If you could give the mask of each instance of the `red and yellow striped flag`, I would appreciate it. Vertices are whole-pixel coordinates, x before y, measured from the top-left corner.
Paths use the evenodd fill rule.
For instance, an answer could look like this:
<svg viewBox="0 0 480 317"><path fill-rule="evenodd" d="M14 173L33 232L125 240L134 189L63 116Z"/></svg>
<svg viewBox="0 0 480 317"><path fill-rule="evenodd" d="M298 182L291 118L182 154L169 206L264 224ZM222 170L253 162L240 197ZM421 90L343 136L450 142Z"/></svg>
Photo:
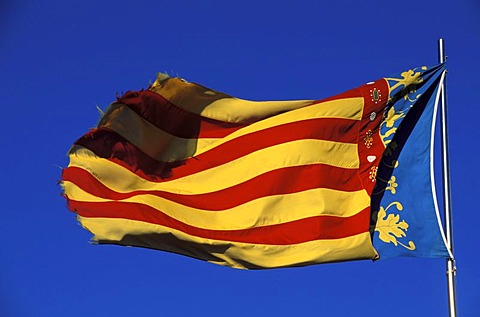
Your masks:
<svg viewBox="0 0 480 317"><path fill-rule="evenodd" d="M387 81L382 79L325 100L274 101L258 102L243 100L176 78L159 77L147 90L127 93L110 106L96 128L77 140L69 154L70 163L63 172L62 181L69 208L77 214L82 225L94 234L93 240L99 243L139 246L173 252L231 267L253 269L295 266L358 259L373 259L378 256L372 245L370 231L370 196L375 184L376 171L385 147L378 133L389 94Z"/></svg>

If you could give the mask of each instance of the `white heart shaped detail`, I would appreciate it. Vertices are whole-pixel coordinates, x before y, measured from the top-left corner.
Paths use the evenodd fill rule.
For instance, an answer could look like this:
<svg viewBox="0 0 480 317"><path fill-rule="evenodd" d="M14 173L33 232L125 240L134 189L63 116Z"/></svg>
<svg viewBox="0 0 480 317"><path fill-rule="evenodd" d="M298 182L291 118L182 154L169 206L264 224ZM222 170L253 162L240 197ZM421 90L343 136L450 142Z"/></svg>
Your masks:
<svg viewBox="0 0 480 317"><path fill-rule="evenodd" d="M371 156L367 156L368 163L369 161L370 163L374 161L376 158L376 156L370 155Z"/></svg>

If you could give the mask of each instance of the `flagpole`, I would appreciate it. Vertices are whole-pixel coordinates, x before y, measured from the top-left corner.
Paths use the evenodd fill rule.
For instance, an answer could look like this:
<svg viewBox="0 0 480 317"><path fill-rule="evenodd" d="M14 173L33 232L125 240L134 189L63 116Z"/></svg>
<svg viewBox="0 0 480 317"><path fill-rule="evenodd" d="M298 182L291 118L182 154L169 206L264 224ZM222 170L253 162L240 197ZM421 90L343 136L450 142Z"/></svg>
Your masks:
<svg viewBox="0 0 480 317"><path fill-rule="evenodd" d="M445 229L447 243L452 255L453 253L453 230L452 225L451 202L450 174L449 161L448 138L447 111L446 78L441 87L441 120L442 156L443 178L444 204L445 216ZM448 258L446 262L447 273L448 296L450 317L456 317L456 294L455 290L456 286L456 268L454 258ZM445 47L445 42L441 37L438 41L439 61L441 63L446 62Z"/></svg>

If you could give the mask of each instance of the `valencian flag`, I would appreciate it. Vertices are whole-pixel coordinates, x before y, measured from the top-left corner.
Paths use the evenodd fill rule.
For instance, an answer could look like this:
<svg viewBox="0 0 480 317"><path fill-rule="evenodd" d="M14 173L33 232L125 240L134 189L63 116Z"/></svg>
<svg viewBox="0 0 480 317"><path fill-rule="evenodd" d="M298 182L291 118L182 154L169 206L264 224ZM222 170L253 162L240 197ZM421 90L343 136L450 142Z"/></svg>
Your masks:
<svg viewBox="0 0 480 317"><path fill-rule="evenodd" d="M448 257L436 204L432 176L432 127L440 82L446 66L440 65L428 69L424 67L403 72L399 75L375 81L333 97L322 100L271 101L259 102L239 99L205 87L161 74L147 90L128 92L110 105L97 127L76 141L69 153L70 163L63 171L62 182L69 209L76 213L82 226L94 234L93 242L144 247L172 252L235 268L260 269L405 255L431 257Z"/></svg>

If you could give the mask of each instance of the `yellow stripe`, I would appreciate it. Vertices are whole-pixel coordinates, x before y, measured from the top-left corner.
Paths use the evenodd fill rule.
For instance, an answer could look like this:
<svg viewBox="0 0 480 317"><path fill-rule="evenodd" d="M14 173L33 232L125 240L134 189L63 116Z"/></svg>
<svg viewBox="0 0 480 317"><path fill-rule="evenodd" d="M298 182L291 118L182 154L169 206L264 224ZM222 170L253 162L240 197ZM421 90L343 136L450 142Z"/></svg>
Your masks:
<svg viewBox="0 0 480 317"><path fill-rule="evenodd" d="M354 215L368 207L370 203L370 198L365 190L346 192L329 189L320 188L289 194L263 197L232 208L221 211L211 211L194 208L182 205L157 196L145 194L132 197L127 199L114 201L129 203L140 203L161 211L169 216L187 224L200 228L218 230L233 230L284 223L315 216L326 215L341 217L349 217ZM84 191L71 182L63 181L64 191L68 198L76 201L89 202L107 202L112 200L101 198Z"/></svg>
<svg viewBox="0 0 480 317"><path fill-rule="evenodd" d="M234 118L234 121L241 121L244 116L253 117L257 120L267 117L263 115L259 116L254 113L247 112L261 111L267 113L275 113L272 115L277 115L274 110L277 104L284 105L295 105L296 102L304 102L302 101L271 101L257 102L244 100L233 98L228 98L224 99L218 100L211 104L202 111L202 115L213 116L224 109L228 109L232 114L229 116L239 116ZM292 112L299 115L310 113L316 117L334 117L360 120L361 119L356 119L358 111L357 105L361 104L363 107L363 98L349 98L347 99L334 100L316 104L308 107L302 106L298 109L292 106L287 113ZM237 111L241 112L242 111L247 113L241 117Z"/></svg>
<svg viewBox="0 0 480 317"><path fill-rule="evenodd" d="M312 100L274 101L258 102L238 99L223 93L215 91L197 84L186 82L178 78L168 78L170 79L155 82L149 89L159 94L177 106L185 110L193 113L200 114L205 117L226 122L245 123L249 123L287 111L303 107L312 103Z"/></svg>
<svg viewBox="0 0 480 317"><path fill-rule="evenodd" d="M226 122L247 123L253 122L282 113L301 108L311 104L313 100L266 101L252 101L236 98L226 94L218 92L194 83L189 83L177 78L168 78L170 79L155 82L149 89L155 92L162 96L177 106L187 111L201 115L205 117ZM341 112L350 111L348 105L344 105L346 106L334 111L340 111L337 115L340 117L346 117ZM331 103L332 101L323 102L324 105ZM348 98L351 99L359 99L363 102L363 98Z"/></svg>
<svg viewBox="0 0 480 317"><path fill-rule="evenodd" d="M154 237L146 241L144 236L142 240L135 241L135 245L166 250L200 258L202 251L188 251L187 247L191 243L198 244L200 249L203 245L212 249L219 248L220 252L213 252L209 254L212 258L209 262L241 269L246 268L246 264L261 268L268 268L305 265L321 263L363 259L376 259L378 255L372 245L369 232L346 238L327 240L318 240L292 245L266 245L231 242L200 238L186 234L182 232L158 225L131 220L114 218L88 218L79 216L79 220L85 228L94 234L93 241L121 243L122 239L127 236L133 241L135 235L164 234L169 234L183 241L185 248L175 248L175 246L156 243ZM125 244L131 245L127 240Z"/></svg>
<svg viewBox="0 0 480 317"><path fill-rule="evenodd" d="M343 143L320 140L300 140L281 144L257 151L222 165L177 179L160 183L151 182L141 178L122 167L114 163L96 156L90 151L84 148L79 148L70 155L70 166L75 166L83 168L95 175L104 185L118 192L128 192L136 190L158 190L186 194L198 194L216 191L239 184L271 170L292 166L298 166L319 163L349 169L358 169L359 163L356 144Z"/></svg>
<svg viewBox="0 0 480 317"><path fill-rule="evenodd" d="M199 139L187 139L174 136L158 128L143 118L135 112L126 106L121 104L112 104L98 126L99 128L104 127L110 129L123 137L138 148L144 153L153 158L165 162L170 162L184 159L193 155L197 151L197 147L203 149L207 147L218 139L205 138Z"/></svg>

